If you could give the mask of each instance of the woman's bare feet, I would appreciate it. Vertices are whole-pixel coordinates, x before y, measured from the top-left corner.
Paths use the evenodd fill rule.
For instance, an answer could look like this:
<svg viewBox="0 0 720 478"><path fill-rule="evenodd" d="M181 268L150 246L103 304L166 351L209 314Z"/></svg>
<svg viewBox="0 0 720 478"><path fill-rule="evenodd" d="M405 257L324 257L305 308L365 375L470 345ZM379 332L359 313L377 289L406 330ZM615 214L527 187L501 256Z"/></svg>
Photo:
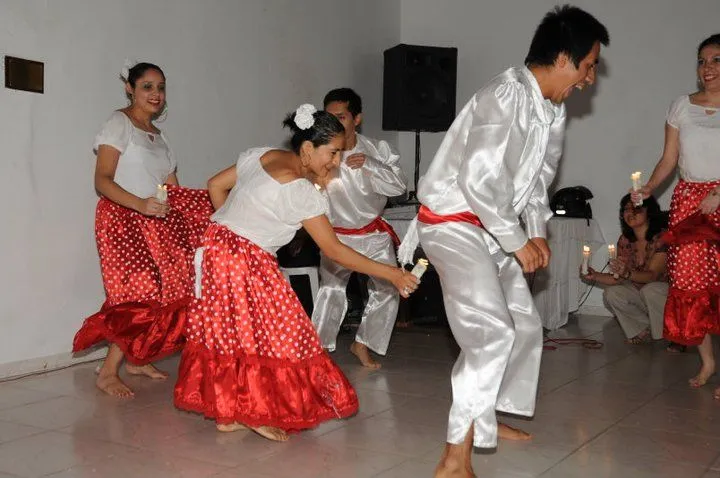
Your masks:
<svg viewBox="0 0 720 478"><path fill-rule="evenodd" d="M714 364L710 365L703 364L700 371L696 377L689 379L689 384L691 388L700 388L705 385L710 378L715 372L715 368Z"/></svg>
<svg viewBox="0 0 720 478"><path fill-rule="evenodd" d="M154 365L150 364L139 366L126 363L125 368L126 372L130 375L136 375L145 376L157 380L165 380L168 378L169 374L158 369Z"/></svg>
<svg viewBox="0 0 720 478"><path fill-rule="evenodd" d="M631 338L625 340L625 343L631 345L641 345L647 343L651 341L650 333L650 329L646 329L641 332L635 336Z"/></svg>
<svg viewBox="0 0 720 478"><path fill-rule="evenodd" d="M360 361L363 366L372 369L376 370L381 368L381 364L372 359L370 355L369 349L365 345L358 342L355 342L351 345L350 350Z"/></svg>
<svg viewBox="0 0 720 478"><path fill-rule="evenodd" d="M473 471L471 459L473 443L473 426L471 425L463 444L453 444L447 443L444 452L438 465L435 470L434 478L477 478Z"/></svg>
<svg viewBox="0 0 720 478"><path fill-rule="evenodd" d="M501 439L513 441L527 441L532 439L532 435L529 433L517 428L515 428L503 423L498 423L498 437Z"/></svg>
<svg viewBox="0 0 720 478"><path fill-rule="evenodd" d="M247 430L246 426L240 423L235 422L228 424L216 424L216 429L221 432L228 433L243 430Z"/></svg>
<svg viewBox="0 0 720 478"><path fill-rule="evenodd" d="M96 385L98 389L111 396L119 398L130 398L134 397L134 392L122 382L117 374L107 373L101 370L96 380Z"/></svg>
<svg viewBox="0 0 720 478"><path fill-rule="evenodd" d="M264 426L256 427L257 428L250 427L250 429L267 439L274 441L284 442L289 439L288 433L283 430L275 427Z"/></svg>

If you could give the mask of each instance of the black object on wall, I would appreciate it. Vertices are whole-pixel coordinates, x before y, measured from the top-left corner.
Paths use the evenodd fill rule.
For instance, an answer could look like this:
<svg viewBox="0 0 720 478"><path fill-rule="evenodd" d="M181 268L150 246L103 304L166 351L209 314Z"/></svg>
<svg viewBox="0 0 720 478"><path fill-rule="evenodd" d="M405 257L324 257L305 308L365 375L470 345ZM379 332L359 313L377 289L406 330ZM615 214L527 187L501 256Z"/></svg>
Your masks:
<svg viewBox="0 0 720 478"><path fill-rule="evenodd" d="M456 89L457 48L450 48L400 44L384 52L383 126L384 130L407 131L427 131L434 132L447 130L455 117Z"/></svg>

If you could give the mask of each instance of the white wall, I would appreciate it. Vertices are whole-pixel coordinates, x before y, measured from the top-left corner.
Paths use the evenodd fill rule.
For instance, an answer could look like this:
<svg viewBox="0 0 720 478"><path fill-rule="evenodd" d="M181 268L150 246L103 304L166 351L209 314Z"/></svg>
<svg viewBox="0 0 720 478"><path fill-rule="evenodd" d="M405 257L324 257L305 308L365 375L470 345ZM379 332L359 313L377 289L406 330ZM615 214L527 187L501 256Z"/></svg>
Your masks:
<svg viewBox="0 0 720 478"><path fill-rule="evenodd" d="M182 183L201 187L212 173L233 163L238 153L246 147L280 143L286 137L280 126L285 114L304 101L320 104L325 91L336 86L353 86L365 97L367 133L395 140L395 134L379 132L382 89L382 51L400 41L400 1L278 0L62 0L3 0L0 4L0 54L45 61L45 95L0 89L0 209L2 265L0 273L0 377L66 363L74 334L84 318L97 310L104 298L93 234L95 196L92 181L94 163L91 148L93 136L113 109L124 106L123 86L117 76L125 58L153 61L164 67L168 82L169 115L164 127L180 160L179 175Z"/></svg>
<svg viewBox="0 0 720 478"><path fill-rule="evenodd" d="M662 150L664 115L673 98L695 89L695 58L697 45L704 38L719 31L720 3L716 0L695 0L691 2L672 0L576 0L572 3L588 10L607 26L611 36L611 46L602 52L601 76L594 89L573 95L567 105L571 118L567 131L566 149L556 184L560 186L587 185L596 197L590 202L607 240L614 241L620 233L617 215L619 198L630 188L629 173L640 169L648 178ZM494 76L510 66L522 64L535 28L543 15L557 3L550 0L454 0L450 2L431 0L401 0L401 36L403 43L458 47L459 51L457 105L459 109L477 89ZM423 133L422 138L423 153L421 171L426 169L442 138L442 133ZM414 133L400 133L400 151L409 177L412 173L414 152ZM587 304L601 305L601 295L593 294ZM668 207L671 188L661 198L661 205Z"/></svg>

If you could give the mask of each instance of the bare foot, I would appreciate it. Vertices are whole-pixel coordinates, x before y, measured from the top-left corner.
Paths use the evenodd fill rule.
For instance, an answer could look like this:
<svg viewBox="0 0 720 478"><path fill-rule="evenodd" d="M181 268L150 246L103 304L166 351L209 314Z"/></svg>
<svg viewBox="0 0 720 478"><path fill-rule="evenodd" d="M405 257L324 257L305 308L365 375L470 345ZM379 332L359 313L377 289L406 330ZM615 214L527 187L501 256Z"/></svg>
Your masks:
<svg viewBox="0 0 720 478"><path fill-rule="evenodd" d="M703 365L698 375L688 380L691 388L699 388L705 385L710 378L715 373L715 369L714 365L708 366Z"/></svg>
<svg viewBox="0 0 720 478"><path fill-rule="evenodd" d="M715 389L713 395L715 400L720 400L720 387L719 387Z"/></svg>
<svg viewBox="0 0 720 478"><path fill-rule="evenodd" d="M650 329L646 329L641 332L635 336L631 338L625 340L625 343L631 345L641 345L647 343L651 341L650 333Z"/></svg>
<svg viewBox="0 0 720 478"><path fill-rule="evenodd" d="M532 434L529 433L517 428L515 428L503 423L498 423L498 437L501 439L515 441L527 441L532 439Z"/></svg>
<svg viewBox="0 0 720 478"><path fill-rule="evenodd" d="M165 380L168 378L169 374L158 369L154 365L150 364L139 366L126 363L125 368L126 372L130 375L139 375L148 377L152 379L159 380Z"/></svg>
<svg viewBox="0 0 720 478"><path fill-rule="evenodd" d="M363 366L371 369L376 370L381 368L381 364L372 359L368 349L365 345L358 342L355 342L351 345L350 350L360 361Z"/></svg>
<svg viewBox="0 0 720 478"><path fill-rule="evenodd" d="M228 424L216 424L216 429L221 432L228 433L242 430L246 430L247 428L246 426L240 423L235 422Z"/></svg>
<svg viewBox="0 0 720 478"><path fill-rule="evenodd" d="M706 384L709 379L715 374L715 366L707 367L704 364L700 369L700 373L699 373L688 381L691 388L699 388Z"/></svg>
<svg viewBox="0 0 720 478"><path fill-rule="evenodd" d="M114 374L99 373L96 382L96 387L111 396L119 398L130 398L134 397L134 392L121 381L118 375Z"/></svg>
<svg viewBox="0 0 720 478"><path fill-rule="evenodd" d="M275 427L263 426L257 428L250 427L253 431L262 436L270 440L275 441L284 442L288 440L289 438L288 434L283 430Z"/></svg>
<svg viewBox="0 0 720 478"><path fill-rule="evenodd" d="M434 478L477 478L472 469L471 457L473 444L473 427L471 426L465 439L462 444L453 444L447 443L439 464L435 470Z"/></svg>

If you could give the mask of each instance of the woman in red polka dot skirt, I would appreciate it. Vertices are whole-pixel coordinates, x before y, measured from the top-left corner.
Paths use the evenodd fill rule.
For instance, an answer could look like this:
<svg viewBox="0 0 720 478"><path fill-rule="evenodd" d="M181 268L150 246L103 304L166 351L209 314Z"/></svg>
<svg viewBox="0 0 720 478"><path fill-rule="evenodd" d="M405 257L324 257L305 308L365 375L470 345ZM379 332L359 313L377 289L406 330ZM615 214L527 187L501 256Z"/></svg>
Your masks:
<svg viewBox="0 0 720 478"><path fill-rule="evenodd" d="M186 309L192 298L193 284L193 255L208 224L213 210L206 191L179 187L175 172L176 164L164 134L151 122L165 109L165 76L158 66L147 63L140 63L122 73L131 105L113 113L96 138L94 147L97 153L95 185L101 196L96 211L96 236L106 297L106 301L100 311L87 319L74 339L73 350L77 352L105 341L110 343L109 352L98 374L97 386L106 393L119 397L129 397L134 394L119 378L119 368L125 356L127 373L147 376L154 379L164 379L168 376L149 363L179 350L184 342L183 329Z"/></svg>
<svg viewBox="0 0 720 478"><path fill-rule="evenodd" d="M689 380L690 386L696 388L703 386L716 371L711 335L720 333L720 210L720 152L720 33L703 40L698 49L698 79L702 90L690 95L683 95L674 101L669 111L665 128L665 146L663 155L646 186L640 192L647 196L679 166L680 180L675 188L671 204L668 264L670 288L665 310L664 337L670 341L688 345L697 345L703 363L699 374ZM715 398L720 399L720 387L715 392Z"/></svg>
<svg viewBox="0 0 720 478"><path fill-rule="evenodd" d="M351 416L356 413L359 404L353 388L322 347L311 321L279 268L275 255L278 249L289 242L300 227L304 227L325 254L345 267L392 282L406 298L417 286L417 280L403 269L372 261L344 245L338 240L326 216L329 203L319 188L328 181L339 162L344 143L343 127L335 117L325 112L316 112L312 105L303 105L284 122L293 131L291 151L268 148L251 149L240 155L236 165L214 176L208 183L212 203L218 208L203 239L202 274L200 296L189 309L186 331L188 341L182 354L178 381L175 388L175 404L179 408L200 413L216 421L219 431L233 431L248 427L270 440L285 441L291 432L314 427L326 420Z"/></svg>

